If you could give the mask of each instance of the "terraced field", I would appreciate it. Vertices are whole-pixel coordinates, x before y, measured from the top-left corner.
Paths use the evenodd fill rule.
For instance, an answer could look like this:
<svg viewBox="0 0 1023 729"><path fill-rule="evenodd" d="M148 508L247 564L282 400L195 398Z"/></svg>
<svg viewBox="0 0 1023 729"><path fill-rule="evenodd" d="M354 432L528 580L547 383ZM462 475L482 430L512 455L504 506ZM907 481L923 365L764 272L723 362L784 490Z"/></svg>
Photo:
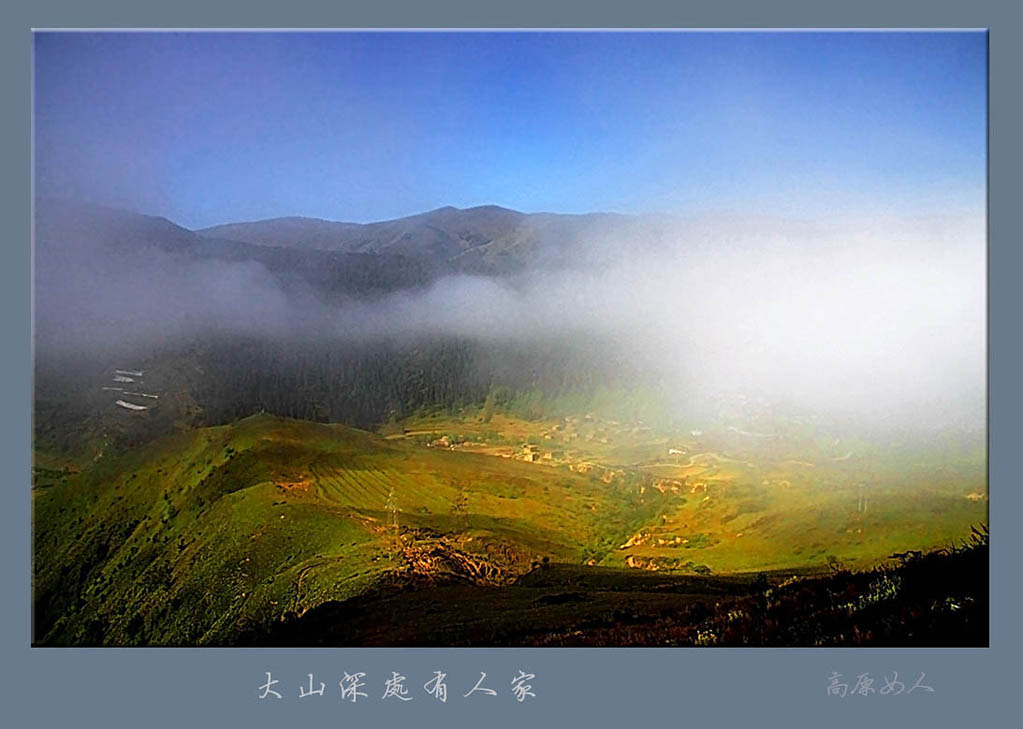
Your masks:
<svg viewBox="0 0 1023 729"><path fill-rule="evenodd" d="M869 568L898 551L939 549L969 536L971 526L987 522L986 452L982 436L946 434L935 439L877 439L827 436L802 424L781 420L753 425L749 429L711 424L704 430L661 430L587 416L555 422L531 422L500 416L485 424L471 418L423 418L402 424L421 441L444 434L463 433L466 439L490 438L491 443L535 443L538 451L557 455L534 466L558 466L610 476L608 484L624 484L629 476L639 503L659 498L658 513L600 558L600 565L650 570L712 571L721 574L790 569L796 571L836 567ZM477 451L500 450L495 445L469 445Z"/></svg>

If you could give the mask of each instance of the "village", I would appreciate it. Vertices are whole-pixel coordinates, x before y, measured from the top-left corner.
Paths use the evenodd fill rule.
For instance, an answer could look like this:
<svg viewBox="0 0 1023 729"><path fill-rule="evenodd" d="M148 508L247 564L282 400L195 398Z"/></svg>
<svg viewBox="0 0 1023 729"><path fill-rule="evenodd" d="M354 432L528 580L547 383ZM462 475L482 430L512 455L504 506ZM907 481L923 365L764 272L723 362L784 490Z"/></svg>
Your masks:
<svg viewBox="0 0 1023 729"><path fill-rule="evenodd" d="M113 385L103 386L101 391L119 393L116 397L114 404L124 410L134 413L143 413L155 407L160 396L156 394L141 391L145 386L143 381L144 370L114 369L112 379ZM135 398L142 401L133 401L125 398Z"/></svg>
<svg viewBox="0 0 1023 729"><path fill-rule="evenodd" d="M940 483L916 480L906 484L899 454L883 446L849 438L822 437L799 418L769 420L732 414L731 422L670 428L611 420L592 413L532 422L497 413L485 423L477 417L436 416L406 420L399 431L386 437L411 440L425 448L480 454L589 475L653 510L655 516L629 534L601 558L587 561L588 565L615 566L648 571L678 571L697 574L741 570L747 565L776 559L779 567L792 562L821 565L838 554L851 563L876 557L872 540L890 538L886 520L916 518L895 495L911 486L914 491L933 484L935 499L949 503L949 515L983 499L984 492L967 481L957 485L949 472ZM819 512L813 529L797 534L782 516L795 509ZM911 509L927 509L928 497L921 495ZM786 554L779 552L780 544L790 545Z"/></svg>

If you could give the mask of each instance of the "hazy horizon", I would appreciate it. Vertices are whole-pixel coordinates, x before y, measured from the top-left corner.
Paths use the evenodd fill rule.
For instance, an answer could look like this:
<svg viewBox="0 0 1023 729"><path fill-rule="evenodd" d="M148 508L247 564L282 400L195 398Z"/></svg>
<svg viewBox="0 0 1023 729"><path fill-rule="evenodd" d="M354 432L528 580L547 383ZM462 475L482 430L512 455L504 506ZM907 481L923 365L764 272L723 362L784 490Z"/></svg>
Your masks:
<svg viewBox="0 0 1023 729"><path fill-rule="evenodd" d="M137 232L153 250L106 253L74 241L106 236L65 220L37 277L37 346L74 351L209 333L356 341L432 336L525 345L537 337L628 342L630 364L666 381L681 401L692 392L742 389L827 410L920 414L956 402L979 418L986 380L986 33L980 32L362 33L39 33L35 37L36 196L82 200L164 218L193 232L217 225L301 217L294 229L266 227L249 244L381 254L381 274L413 262L423 270L370 296L334 291L327 302L312 253L283 262L246 253L191 257L160 242L174 231ZM395 231L370 244L341 238L334 227L313 237L302 225L317 221L364 223L442 214L447 207L482 215ZM506 210L587 216L554 224L526 216L522 226L475 208L495 205ZM474 246L490 268L465 270L454 261Z"/></svg>
<svg viewBox="0 0 1023 729"><path fill-rule="evenodd" d="M392 219L449 205L461 208L495 204L521 211L699 214L728 211L807 218L983 211L986 174L986 34L982 32L848 32L489 33L457 32L216 33L44 32L35 33L35 177L37 194L80 199L169 218L191 229L245 220L298 216L360 223Z"/></svg>

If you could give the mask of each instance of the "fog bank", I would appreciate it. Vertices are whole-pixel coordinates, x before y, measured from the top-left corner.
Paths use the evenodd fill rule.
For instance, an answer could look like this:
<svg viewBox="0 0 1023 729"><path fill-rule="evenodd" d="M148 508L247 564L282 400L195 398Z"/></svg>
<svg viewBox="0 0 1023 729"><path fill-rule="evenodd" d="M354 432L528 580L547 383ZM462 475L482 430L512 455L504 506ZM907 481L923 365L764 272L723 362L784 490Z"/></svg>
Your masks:
<svg viewBox="0 0 1023 729"><path fill-rule="evenodd" d="M101 351L105 348L161 346L184 338L236 334L333 342L451 337L523 346L538 339L618 342L637 366L682 398L693 393L737 392L832 412L921 417L955 410L970 422L983 421L986 351L985 223L983 216L806 223L767 219L643 220L559 252L560 267L548 265L545 250L535 251L536 264L513 276L442 275L428 285L371 297L349 296L340 304L328 303L303 281L254 261L205 258L148 244L110 249L104 231L63 228L36 248L35 313L37 353Z"/></svg>

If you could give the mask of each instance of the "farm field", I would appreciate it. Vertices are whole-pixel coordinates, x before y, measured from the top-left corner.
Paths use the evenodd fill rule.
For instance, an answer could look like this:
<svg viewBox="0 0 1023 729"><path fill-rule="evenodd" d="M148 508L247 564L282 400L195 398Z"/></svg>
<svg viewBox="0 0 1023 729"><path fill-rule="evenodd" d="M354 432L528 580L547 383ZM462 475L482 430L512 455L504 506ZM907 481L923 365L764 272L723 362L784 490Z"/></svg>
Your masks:
<svg viewBox="0 0 1023 729"><path fill-rule="evenodd" d="M823 434L811 424L776 418L744 426L712 424L693 430L652 428L639 423L618 423L592 415L533 422L495 414L487 424L470 415L459 418L436 416L403 422L401 434L388 434L432 447L488 454L561 471L586 473L608 484L629 484L641 499L659 503L656 518L628 537L599 564L650 569L690 569L701 565L720 573L826 566L865 568L901 550L938 548L969 534L970 526L987 521L986 449L982 434L946 436L939 440L876 441Z"/></svg>

